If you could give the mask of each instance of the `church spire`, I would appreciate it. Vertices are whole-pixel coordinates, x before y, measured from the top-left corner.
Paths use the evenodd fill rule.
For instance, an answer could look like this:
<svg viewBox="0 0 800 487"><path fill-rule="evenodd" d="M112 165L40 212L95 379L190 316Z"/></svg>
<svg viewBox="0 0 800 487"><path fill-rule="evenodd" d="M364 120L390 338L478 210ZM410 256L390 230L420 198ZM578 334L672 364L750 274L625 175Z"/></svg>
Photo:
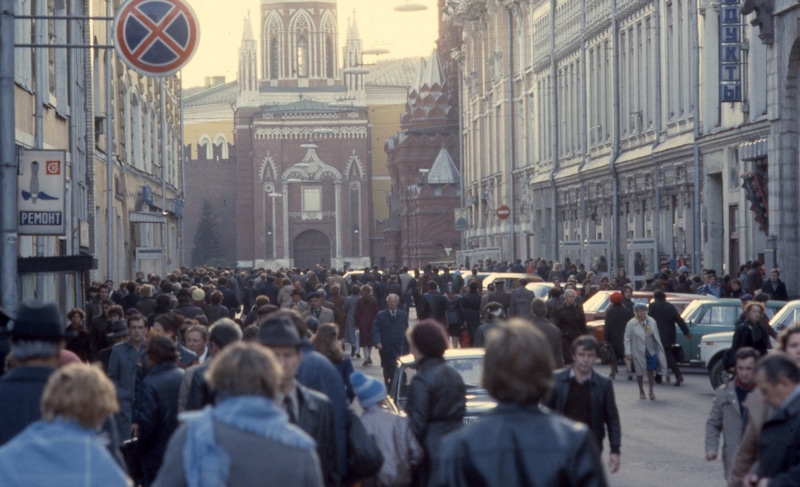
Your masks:
<svg viewBox="0 0 800 487"><path fill-rule="evenodd" d="M256 42L254 38L250 19L248 11L248 15L244 20L242 40L239 53L238 88L237 104L240 106L250 106L258 104L258 86Z"/></svg>
<svg viewBox="0 0 800 487"><path fill-rule="evenodd" d="M437 50L434 48L426 64L425 69L419 81L419 92L423 92L423 87L427 87L426 91L430 91L434 86L438 86L440 92L442 90L444 83L444 76Z"/></svg>

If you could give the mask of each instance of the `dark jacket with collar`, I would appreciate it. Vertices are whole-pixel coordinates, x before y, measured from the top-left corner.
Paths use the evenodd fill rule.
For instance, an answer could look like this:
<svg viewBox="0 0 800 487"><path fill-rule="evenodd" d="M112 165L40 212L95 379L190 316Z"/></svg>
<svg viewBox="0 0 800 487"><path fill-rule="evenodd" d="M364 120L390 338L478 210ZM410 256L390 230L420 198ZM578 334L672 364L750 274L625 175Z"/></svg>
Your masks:
<svg viewBox="0 0 800 487"><path fill-rule="evenodd" d="M447 297L437 292L429 292L424 293L423 297L426 303L426 307L427 313L426 317L434 319L442 324L446 324L446 308L448 301Z"/></svg>
<svg viewBox="0 0 800 487"><path fill-rule="evenodd" d="M435 467L430 485L438 487L455 487L481 485L511 487L603 487L607 485L599 453L588 429L562 417L542 410L536 404L524 405L502 403L469 426L446 437L443 441L440 455ZM499 468L500 464L511 468Z"/></svg>
<svg viewBox="0 0 800 487"><path fill-rule="evenodd" d="M178 402L179 390L183 375L183 371L174 363L162 363L152 367L142 381L141 387L137 391L136 405L134 413L134 422L139 423L139 438L138 445L145 477L154 478L161 464L169 438L178 426Z"/></svg>
<svg viewBox="0 0 800 487"><path fill-rule="evenodd" d="M793 399L790 403L776 412L774 416L765 422L758 438L758 477L769 477L769 487L782 487L797 486L800 478L800 396Z"/></svg>
<svg viewBox="0 0 800 487"><path fill-rule="evenodd" d="M589 426L596 439L601 451L607 427L611 453L620 453L621 431L619 413L616 405L613 387L611 380L593 371L589 379L589 388L591 421ZM570 385L570 376L571 368L566 368L556 372L555 377L553 394L547 402L547 406L556 411L561 412L565 411Z"/></svg>
<svg viewBox="0 0 800 487"><path fill-rule="evenodd" d="M466 387L459 373L445 364L444 358L425 358L418 363L418 370L409 387L406 411L410 427L425 451L426 457L419 469L419 485L427 485L428 476L438 454L442 437L460 428L466 411Z"/></svg>
<svg viewBox="0 0 800 487"><path fill-rule="evenodd" d="M296 382L298 401L298 414L297 425L313 438L317 445L317 453L322 469L324 482L327 487L339 486L341 482L341 475L338 465L339 461L338 457L336 439L334 428L334 410L331 401L324 395Z"/></svg>
<svg viewBox="0 0 800 487"><path fill-rule="evenodd" d="M648 315L652 317L656 321L663 346L667 350L670 346L676 342L676 330L675 325L677 324L684 335L688 335L689 331L688 327L675 306L666 301L653 300L649 306Z"/></svg>
<svg viewBox="0 0 800 487"><path fill-rule="evenodd" d="M391 351L399 356L408 352L408 347L405 337L406 331L409 325L407 313L401 309L397 309L393 318L389 309L385 309L378 313L373 323L373 340L376 345L381 344L385 351Z"/></svg>
<svg viewBox="0 0 800 487"><path fill-rule="evenodd" d="M44 389L48 379L55 369L50 367L28 366L18 366L5 374L0 380L0 419L0 445L5 444L30 424L41 419L40 403Z"/></svg>
<svg viewBox="0 0 800 487"><path fill-rule="evenodd" d="M174 310L174 312L180 314L186 318L196 319L200 323L207 326L209 325L209 321L206 316L202 308L200 308L191 304L190 302L179 304Z"/></svg>
<svg viewBox="0 0 800 487"><path fill-rule="evenodd" d="M208 382L205 378L205 373L211 364L211 360L207 360L198 365L196 369L192 375L185 407L185 411L197 410L201 409L207 405L213 404L215 395L213 390Z"/></svg>
<svg viewBox="0 0 800 487"><path fill-rule="evenodd" d="M300 348L303 355L302 361L295 377L297 382L307 387L322 393L329 399L333 406L334 425L339 465L339 472L343 475L346 470L346 461L347 449L346 445L349 410L349 404L347 400L343 378L329 359L313 349L311 344L305 337Z"/></svg>

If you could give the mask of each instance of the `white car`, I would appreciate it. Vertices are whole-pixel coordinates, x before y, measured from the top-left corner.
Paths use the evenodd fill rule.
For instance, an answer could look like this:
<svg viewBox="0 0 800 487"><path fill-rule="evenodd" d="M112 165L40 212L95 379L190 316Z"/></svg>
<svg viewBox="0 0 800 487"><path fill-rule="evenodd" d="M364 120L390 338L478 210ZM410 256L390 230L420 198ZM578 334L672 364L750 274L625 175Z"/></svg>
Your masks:
<svg viewBox="0 0 800 487"><path fill-rule="evenodd" d="M731 378L730 374L724 368L723 359L724 355L731 346L732 342L733 331L722 332L703 335L699 346L700 358L707 367L711 384L714 389ZM800 300L794 300L789 302L778 311L770 320L770 326L778 333L791 324L800 321ZM773 347L777 344L772 339Z"/></svg>

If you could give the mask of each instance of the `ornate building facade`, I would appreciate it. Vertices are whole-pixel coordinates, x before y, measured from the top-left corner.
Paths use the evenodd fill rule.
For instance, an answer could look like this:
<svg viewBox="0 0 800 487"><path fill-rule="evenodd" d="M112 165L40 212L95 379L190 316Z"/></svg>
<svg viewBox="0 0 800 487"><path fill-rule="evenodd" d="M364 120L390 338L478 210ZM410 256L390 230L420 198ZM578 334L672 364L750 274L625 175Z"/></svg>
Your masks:
<svg viewBox="0 0 800 487"><path fill-rule="evenodd" d="M788 58L770 66L769 47L757 39L758 29L751 27L755 12L739 17L740 3L668 0L653 2L638 0L451 0L444 7L444 16L464 29L458 57L461 66L464 186L471 227L465 234L467 248L500 247L504 259L533 257L584 262L605 273L624 267L639 279L668 259L685 259L694 272L706 267L735 274L743 261L759 258L798 271L797 258L788 250L798 243L783 215L773 213L775 207L786 207L782 181L787 159L773 158L777 112L790 105L768 98L768 72L783 73ZM750 208L759 195L741 185L754 175L769 191L769 223L764 231ZM504 203L512 210L507 221L495 217L495 209Z"/></svg>
<svg viewBox="0 0 800 487"><path fill-rule="evenodd" d="M388 263L420 268L431 262L449 261L452 253L461 249L461 236L455 229L453 209L461 206L461 176L457 166L459 151L457 98L450 96L450 86L447 82L436 49L427 60L421 60L416 83L409 94L406 110L401 118L400 131L386 142L392 186L389 196L391 214L388 228L384 230Z"/></svg>

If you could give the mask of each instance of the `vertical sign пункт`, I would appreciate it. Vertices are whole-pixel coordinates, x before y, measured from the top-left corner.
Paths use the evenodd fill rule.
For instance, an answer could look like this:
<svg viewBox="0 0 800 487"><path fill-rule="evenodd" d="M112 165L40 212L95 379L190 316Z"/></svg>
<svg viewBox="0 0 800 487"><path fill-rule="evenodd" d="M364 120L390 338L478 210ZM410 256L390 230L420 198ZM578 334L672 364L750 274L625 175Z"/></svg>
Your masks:
<svg viewBox="0 0 800 487"><path fill-rule="evenodd" d="M742 89L741 36L740 7L739 0L721 0L720 11L719 46L720 46L719 57L720 67L719 71L720 81L720 102L738 102L742 100Z"/></svg>
<svg viewBox="0 0 800 487"><path fill-rule="evenodd" d="M18 174L17 184L18 188L17 202L18 206L18 234L23 235L65 235L65 222L64 218L65 210L65 151L57 150L25 150L21 163L22 167Z"/></svg>

